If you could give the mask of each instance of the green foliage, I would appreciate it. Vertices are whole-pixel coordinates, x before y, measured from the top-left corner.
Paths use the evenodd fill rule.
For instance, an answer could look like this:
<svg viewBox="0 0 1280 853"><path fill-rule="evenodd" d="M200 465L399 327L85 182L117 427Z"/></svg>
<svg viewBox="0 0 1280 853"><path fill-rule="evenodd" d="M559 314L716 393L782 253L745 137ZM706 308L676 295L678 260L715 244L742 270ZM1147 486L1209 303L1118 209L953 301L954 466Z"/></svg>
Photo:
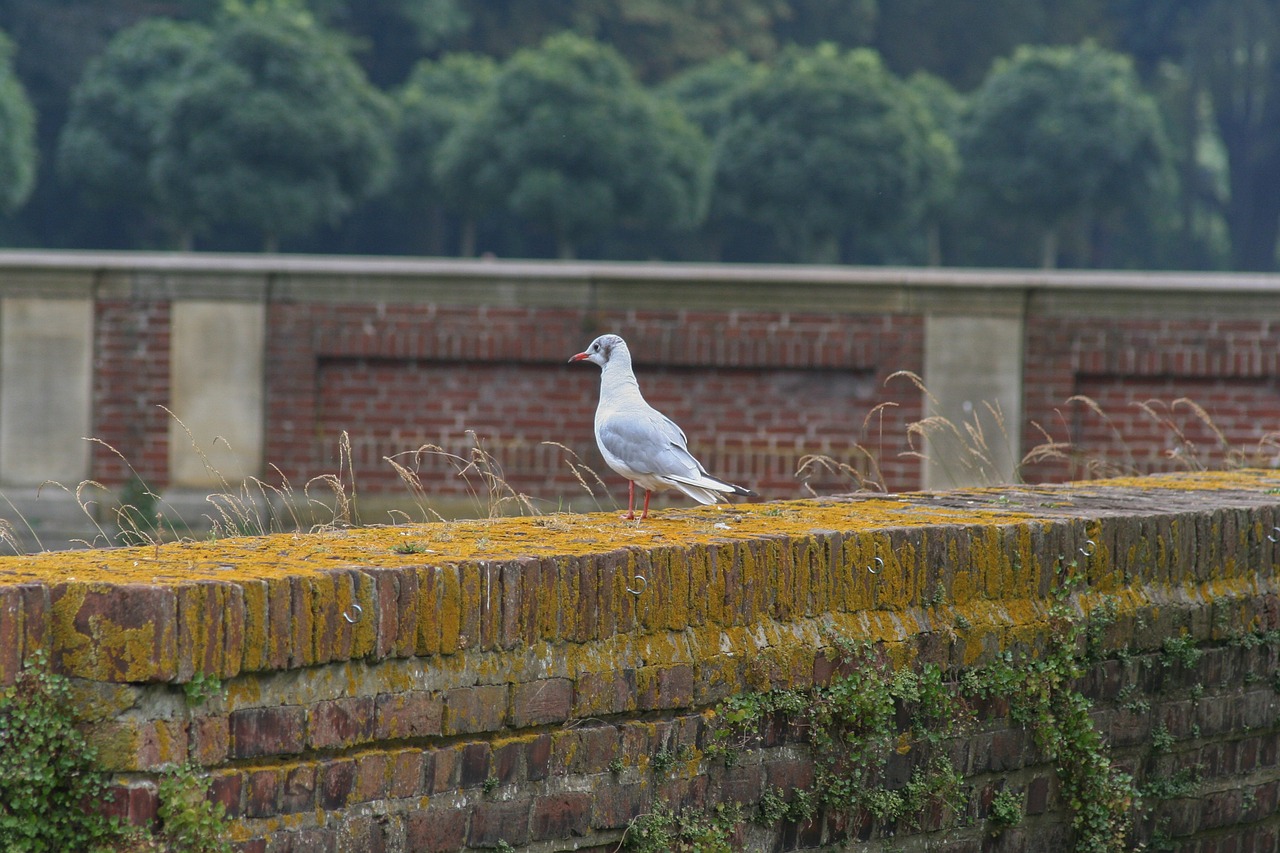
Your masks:
<svg viewBox="0 0 1280 853"><path fill-rule="evenodd" d="M805 691L781 690L732 697L721 704L715 736L717 743L743 745L767 721L777 716L794 722L805 734L815 765L815 784L812 792L795 792L789 802L777 790L765 792L758 819L763 822L807 819L823 809L850 815L866 813L883 822L918 826L926 811L940 805L959 815L963 810L965 797L962 777L945 754L933 748L958 735L973 719L937 665L894 669L868 645L837 641L845 674L833 678L830 684ZM908 781L896 789L879 784L891 756L910 756L913 764Z"/></svg>
<svg viewBox="0 0 1280 853"><path fill-rule="evenodd" d="M866 239L870 233L908 226L920 216L924 202L937 196L946 172L954 171L955 147L929 114L922 97L887 70L872 50L839 51L828 44L809 50L792 49L783 54L775 66L744 89L733 101L717 147L716 193L727 212L769 226L795 261L838 262L842 242L851 232L855 239Z"/></svg>
<svg viewBox="0 0 1280 853"><path fill-rule="evenodd" d="M72 96L69 117L60 134L57 163L62 179L81 188L94 203L120 205L152 217L160 212L160 201L149 172L156 150L158 134L168 110L180 69L212 38L207 27L160 18L148 18L117 34L101 54L90 61Z"/></svg>
<svg viewBox="0 0 1280 853"><path fill-rule="evenodd" d="M506 211L553 233L561 256L573 256L577 244L619 224L688 229L703 220L707 200L709 144L672 104L655 98L639 86L617 51L579 36L564 34L550 38L539 48L520 51L503 68L477 112L444 141L436 176L453 199L470 194L484 207Z"/></svg>
<svg viewBox="0 0 1280 853"><path fill-rule="evenodd" d="M193 707L201 705L210 699L221 694L223 686L220 680L215 676L207 675L201 672L196 672L190 680L183 684L183 689L187 705Z"/></svg>
<svg viewBox="0 0 1280 853"><path fill-rule="evenodd" d="M662 94L678 103L687 117L702 129L709 139L715 139L727 123L734 99L751 86L758 84L767 74L766 66L749 60L744 54L735 51L688 69L663 85Z"/></svg>
<svg viewBox="0 0 1280 853"><path fill-rule="evenodd" d="M1083 659L1078 650L1087 629L1081 624L1063 595L1052 609L1053 639L1043 657L1037 659L1005 653L998 661L973 674L968 684L982 695L1008 698L1012 721L1029 727L1038 748L1056 764L1064 800L1071 810L1077 853L1118 853L1131 849L1128 841L1137 793L1131 776L1113 767L1104 740L1090 719L1091 703L1073 686L1084 674ZM1074 583L1074 567L1067 566L1060 591L1069 591Z"/></svg>
<svg viewBox="0 0 1280 853"><path fill-rule="evenodd" d="M182 765L168 769L161 777L158 788L159 805L158 810L164 837L169 849L186 853L231 853L232 847L226 836L226 816L222 804L210 802L207 797L210 781L200 776L194 766Z"/></svg>
<svg viewBox="0 0 1280 853"><path fill-rule="evenodd" d="M0 31L0 213L12 213L25 202L34 188L38 156L36 148L36 113L23 85L13 68L13 45L4 33Z"/></svg>
<svg viewBox="0 0 1280 853"><path fill-rule="evenodd" d="M1183 634L1176 637L1168 637L1163 641L1161 662L1164 667L1179 665L1188 669L1196 666L1203 652L1197 647L1195 638L1187 634Z"/></svg>
<svg viewBox="0 0 1280 853"><path fill-rule="evenodd" d="M1157 753L1165 753L1169 751L1176 742L1176 739L1163 723L1155 728L1152 733L1151 740L1152 749Z"/></svg>
<svg viewBox="0 0 1280 853"><path fill-rule="evenodd" d="M1144 801L1163 800L1186 797L1195 793L1200 781L1202 768L1197 765L1182 768L1171 774L1149 778L1139 791Z"/></svg>
<svg viewBox="0 0 1280 853"><path fill-rule="evenodd" d="M399 173L395 189L407 199L417 198L418 203L440 201L441 188L434 173L434 164L444 141L450 133L470 115L488 91L498 71L498 64L488 57L466 54L450 54L437 61L424 61L415 66L410 77L399 91L400 119L397 145L399 161ZM466 198L445 199L454 207L465 208Z"/></svg>
<svg viewBox="0 0 1280 853"><path fill-rule="evenodd" d="M305 13L275 5L251 7L223 17L208 44L185 63L174 85L160 129L151 174L158 185L166 214L194 231L221 223L238 223L263 233L269 248L277 238L306 233L320 225L333 223L382 186L390 173L392 158L389 130L394 114L390 100L371 87L341 40L319 28Z"/></svg>
<svg viewBox="0 0 1280 853"><path fill-rule="evenodd" d="M1023 798L1022 794L1011 789L1005 789L998 792L993 799L988 814L988 823L993 833L997 834L1020 823L1023 817Z"/></svg>
<svg viewBox="0 0 1280 853"><path fill-rule="evenodd" d="M1081 214L1100 215L1150 199L1164 174L1167 144L1162 119L1153 99L1142 91L1129 59L1087 43L1079 47L1020 47L1011 59L1000 61L975 94L959 135L966 182L997 215L1039 223L1051 235L1069 218Z"/></svg>
<svg viewBox="0 0 1280 853"><path fill-rule="evenodd" d="M722 804L709 811L693 810L674 811L661 806L653 812L636 818L627 828L620 848L635 853L733 853L737 848L733 843L735 829L742 819L740 806L734 804Z"/></svg>
<svg viewBox="0 0 1280 853"><path fill-rule="evenodd" d="M84 804L104 801L109 796L104 775L95 769L93 750L87 745L72 716L74 705L68 680L49 671L42 653L18 677L14 685L0 692L0 849L14 853L28 853L98 850L125 834L121 827Z"/></svg>

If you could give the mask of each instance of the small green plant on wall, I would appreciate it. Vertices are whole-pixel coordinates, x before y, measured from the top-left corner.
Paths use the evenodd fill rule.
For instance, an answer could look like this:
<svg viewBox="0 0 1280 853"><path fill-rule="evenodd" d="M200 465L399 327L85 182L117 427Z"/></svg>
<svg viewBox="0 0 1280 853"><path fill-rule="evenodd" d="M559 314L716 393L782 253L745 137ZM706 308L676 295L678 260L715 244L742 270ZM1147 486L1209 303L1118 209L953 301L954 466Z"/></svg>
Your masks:
<svg viewBox="0 0 1280 853"><path fill-rule="evenodd" d="M44 654L37 651L12 686L0 691L0 850L10 853L117 853L121 851L155 851L159 853L230 853L222 807L207 800L209 782L189 766L170 768L160 779L158 790L160 826L155 831L129 826L85 805L109 803L110 793L106 774L97 767L95 753L78 728L69 680L49 670Z"/></svg>
<svg viewBox="0 0 1280 853"><path fill-rule="evenodd" d="M739 750L749 745L769 718L785 718L804 733L815 764L815 782L812 791L794 791L789 800L778 791L767 791L757 818L763 823L806 820L823 810L850 815L867 814L880 823L912 828L921 826L925 815L938 808L957 819L964 809L966 796L961 776L941 746L970 723L973 714L948 683L942 670L934 664L895 669L874 646L835 640L843 673L826 685L803 690L775 690L732 697L721 706L711 754L732 762ZM911 762L906 784L892 788L879 783L890 760ZM905 730L898 725L903 717L908 721Z"/></svg>
<svg viewBox="0 0 1280 853"><path fill-rule="evenodd" d="M1082 582L1076 563L1060 565L1059 580L1049 614L1049 641L1040 657L1004 652L991 663L949 674L933 664L894 668L879 648L832 637L840 672L829 683L802 690L772 690L729 697L717 709L715 735L706 755L733 763L741 750L758 744L765 726L784 724L805 740L816 769L813 789L786 797L779 791L766 791L757 817L763 824L810 819L820 812L847 816L851 826L869 818L888 832L921 827L928 815L931 823L965 824L969 791L948 756L945 743L970 731L975 720L973 709L980 700L997 699L1008 703L1010 723L1028 728L1039 752L1055 764L1064 799L1071 811L1076 853L1120 853L1132 849L1131 834L1140 796L1131 777L1112 765L1104 739L1092 723L1090 701L1077 689L1089 660L1100 652L1099 633L1116 618L1114 606L1106 602L1083 618L1070 600ZM1022 820L1022 797L1012 792L997 795L988 816L989 830L998 833ZM1184 663L1191 662L1198 650L1185 641L1164 652ZM901 781L891 787L883 781L892 774ZM886 772L895 761L897 774Z"/></svg>
<svg viewBox="0 0 1280 853"><path fill-rule="evenodd" d="M741 808L733 804L721 804L710 810L693 810L677 811L661 806L650 813L637 817L627 829L622 844L623 848L634 853L733 853L741 847L734 844L735 829L742 819Z"/></svg>
<svg viewBox="0 0 1280 853"><path fill-rule="evenodd" d="M0 849L7 851L87 851L107 849L109 843L123 838L126 830L117 822L83 806L87 803L106 801L108 794L105 776L96 770L94 753L74 723L71 689L66 679L50 672L43 654L37 653L11 686L0 692Z"/></svg>

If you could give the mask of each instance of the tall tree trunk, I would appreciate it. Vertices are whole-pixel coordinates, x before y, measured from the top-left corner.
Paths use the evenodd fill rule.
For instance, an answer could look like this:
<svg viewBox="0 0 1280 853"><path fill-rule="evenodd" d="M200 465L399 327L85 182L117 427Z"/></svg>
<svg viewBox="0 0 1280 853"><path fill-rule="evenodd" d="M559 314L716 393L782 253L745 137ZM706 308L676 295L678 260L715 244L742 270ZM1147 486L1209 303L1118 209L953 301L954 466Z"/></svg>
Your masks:
<svg viewBox="0 0 1280 853"><path fill-rule="evenodd" d="M477 226L474 217L467 216L462 220L459 241L459 250L458 254L462 257L474 257L476 253L477 243Z"/></svg>
<svg viewBox="0 0 1280 853"><path fill-rule="evenodd" d="M925 238L926 242L926 265L932 267L939 267L942 263L941 228L937 221L930 220L926 224Z"/></svg>
<svg viewBox="0 0 1280 853"><path fill-rule="evenodd" d="M1280 195L1276 182L1280 175L1280 152L1272 152L1267 156L1258 156L1256 152L1233 152L1229 155L1231 164L1230 197L1227 209L1227 220L1230 236L1233 268L1242 271L1273 271L1276 267L1277 240L1280 235ZM1252 150L1261 145L1245 145ZM1255 165L1253 169L1246 168L1245 163Z"/></svg>
<svg viewBox="0 0 1280 853"><path fill-rule="evenodd" d="M426 212L426 226L424 230L423 246L427 255L438 257L445 254L445 216L443 208L437 204L430 204Z"/></svg>
<svg viewBox="0 0 1280 853"><path fill-rule="evenodd" d="M1197 26L1196 62L1203 63L1205 83L1211 97L1215 121L1228 158L1231 195L1225 212L1230 236L1233 269L1267 271L1275 270L1277 240L1280 235L1280 195L1276 190L1280 172L1280 150L1275 129L1280 123L1280 67L1274 59L1280 48L1280 12L1272 0L1217 0L1209 5Z"/></svg>
<svg viewBox="0 0 1280 853"><path fill-rule="evenodd" d="M1052 269L1057 266L1058 246L1058 229L1053 227L1045 229L1042 239L1041 250L1041 267L1044 269Z"/></svg>

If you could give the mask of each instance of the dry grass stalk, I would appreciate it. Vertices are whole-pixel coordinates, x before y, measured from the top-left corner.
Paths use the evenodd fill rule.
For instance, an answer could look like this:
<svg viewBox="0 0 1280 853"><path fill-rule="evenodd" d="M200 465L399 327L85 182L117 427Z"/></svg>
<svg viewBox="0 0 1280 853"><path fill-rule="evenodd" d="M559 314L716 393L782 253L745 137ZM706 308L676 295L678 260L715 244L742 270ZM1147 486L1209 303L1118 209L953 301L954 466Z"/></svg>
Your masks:
<svg viewBox="0 0 1280 853"><path fill-rule="evenodd" d="M485 449L479 436L472 430L466 430L470 445L465 456L451 452L438 445L425 444L416 449L385 458L419 501L419 508L425 515L430 511L426 504L427 490L423 487L419 474L426 460L444 461L464 483L468 495L486 519L495 519L514 512L520 515L540 515L531 497L515 490L505 479L500 462Z"/></svg>

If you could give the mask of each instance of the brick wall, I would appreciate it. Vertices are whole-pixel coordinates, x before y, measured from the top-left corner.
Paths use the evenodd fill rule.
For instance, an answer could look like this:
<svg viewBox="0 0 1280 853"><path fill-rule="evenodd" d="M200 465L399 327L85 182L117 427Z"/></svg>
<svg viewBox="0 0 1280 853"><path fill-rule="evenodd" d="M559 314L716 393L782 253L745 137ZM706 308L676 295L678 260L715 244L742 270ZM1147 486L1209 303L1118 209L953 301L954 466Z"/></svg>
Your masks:
<svg viewBox="0 0 1280 853"><path fill-rule="evenodd" d="M1111 471L1150 472L1222 465L1243 455L1250 464L1275 465L1280 452L1276 444L1280 415L1280 324L1274 319L1223 319L1213 316L1212 303L1206 302L1205 315L1197 318L1111 317L1029 317L1025 364L1026 420L1023 443L1028 450L1046 440L1029 422L1036 421L1056 440L1069 442L1081 451L1072 459L1029 466L1025 474L1031 482L1053 481Z"/></svg>
<svg viewBox="0 0 1280 853"><path fill-rule="evenodd" d="M245 259L201 258L175 261L174 278L146 279L147 257L109 258L113 270L96 292L93 434L117 450L154 487L169 483L169 378L169 311L174 298L223 298L263 299L267 305L263 475L299 487L317 475L338 473L342 432L350 437L354 474L363 495L408 499L409 491L385 460L430 444L464 457L479 440L513 488L553 507L595 508L621 499L625 484L603 466L590 432L598 379L594 368L564 362L603 330L628 337L645 394L686 429L692 447L712 471L776 499L807 495L795 472L806 454L822 454L882 478L890 491L917 488L922 481L921 440L906 431L926 413L926 398L902 371L923 372L926 317L940 314L1019 316L1024 322L1021 380L1022 422L1007 427L1024 454L1051 439L1071 445L1066 458L1034 458L1019 472L1027 482L1047 482L1116 471L1150 472L1209 465L1249 452L1255 464L1273 465L1280 398L1280 318L1272 280L1109 274L1024 274L988 272L694 267L419 263L408 270L369 261L287 261L253 260L252 287L243 284ZM446 459L421 457L417 467L428 495L463 496L473 489ZM130 475L119 454L96 444L88 478L115 487ZM544 442L558 441L606 480L608 493L593 498L577 483L563 450ZM821 493L855 486L844 473L814 467L808 485ZM933 341L928 345L954 349L963 363L965 341ZM127 273L137 276L126 288L112 282ZM204 277L183 280L190 266Z"/></svg>
<svg viewBox="0 0 1280 853"><path fill-rule="evenodd" d="M158 407L169 405L170 301L116 299L96 302L93 381L93 436L103 442L92 445L92 477L105 484L118 485L128 481L135 472L142 480L160 487L168 484L168 416Z"/></svg>
<svg viewBox="0 0 1280 853"><path fill-rule="evenodd" d="M349 434L357 483L367 491L392 493L405 489L386 456L413 462L429 494L465 495L469 486L442 455L402 456L428 444L465 458L477 441L497 460L510 487L556 506L562 497L578 507L595 506L568 466L569 453L544 442L558 442L606 480L616 497L623 485L605 466L595 446L591 425L600 382L597 368L565 363L600 331L618 330L627 336L647 400L686 427L692 449L712 472L772 497L799 494L795 472L803 455L817 453L848 463L862 463L859 443L880 458L885 478L900 485L919 478L919 460L904 457L906 424L921 417L920 394L905 381L885 387L890 372L920 369L922 337L920 317L735 311L567 311L559 309L452 308L436 305L294 304L272 306L269 335L267 457L295 483L339 470L341 432ZM833 475L812 480L817 489L849 488L849 478ZM863 419L880 403L890 404L864 432Z"/></svg>
<svg viewBox="0 0 1280 853"><path fill-rule="evenodd" d="M700 810L735 801L752 809L768 789L808 785L815 772L800 731L773 725L731 765L708 754L717 703L738 692L825 684L838 668L834 637L873 642L899 662L935 662L954 674L1010 651L1041 655L1066 565L1077 568L1085 584L1066 600L1081 614L1108 602L1113 615L1093 637L1092 663L1080 683L1112 760L1147 784L1195 767L1192 787L1153 801L1134 838L1177 851L1273 850L1280 841L1280 676L1279 477L1250 470L1065 487L1001 489L683 511L637 526L603 514L361 529L100 552L55 553L0 559L0 683L8 683L36 649L48 649L57 669L76 678L90 738L118 780L111 811L143 824L156 817L156 772L171 761L195 761L214 780L210 796L225 805L238 851L443 851L512 848L614 850L630 821L661 806ZM869 851L889 837L904 851L1066 850L1074 840L1054 765L998 698L979 709L978 726L945 744L964 780L961 815L932 814L921 828L824 819L738 826L737 845L748 850L812 849L843 839ZM1017 793L1023 820L994 840L984 819L1001 789ZM192 705L182 687L198 674L223 680L218 696ZM1170 637L1199 650L1198 657L1169 657ZM904 785L911 767L893 765L885 784Z"/></svg>

